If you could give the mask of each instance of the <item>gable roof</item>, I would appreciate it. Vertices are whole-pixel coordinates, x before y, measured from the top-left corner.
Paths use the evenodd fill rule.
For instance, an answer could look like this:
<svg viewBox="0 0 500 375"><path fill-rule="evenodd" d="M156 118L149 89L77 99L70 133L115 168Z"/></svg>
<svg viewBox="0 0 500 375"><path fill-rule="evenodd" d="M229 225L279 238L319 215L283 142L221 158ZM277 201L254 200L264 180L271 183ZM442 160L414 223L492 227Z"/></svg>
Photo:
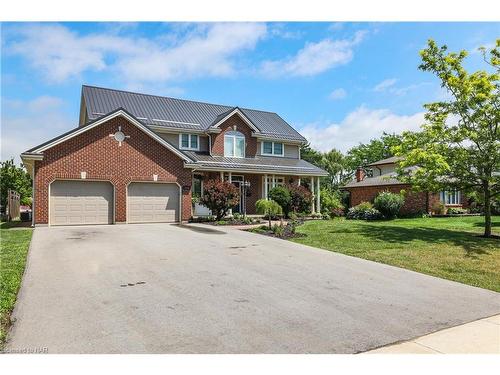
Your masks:
<svg viewBox="0 0 500 375"><path fill-rule="evenodd" d="M392 164L397 163L397 162L402 160L404 158L396 156L393 156L388 158L380 160L377 161L366 165L367 166L372 166L388 164Z"/></svg>
<svg viewBox="0 0 500 375"><path fill-rule="evenodd" d="M85 85L82 88L82 97L86 105L87 117L91 121L118 108L123 108L146 125L162 126L166 128L206 131L229 114L236 110L240 111L254 126L257 134L267 134L272 137L295 141L306 142L306 139L278 115L272 112L186 100L124 91Z"/></svg>
<svg viewBox="0 0 500 375"><path fill-rule="evenodd" d="M44 151L54 146L85 132L110 120L116 117L120 116L125 118L132 124L136 126L145 133L157 141L182 159L188 162L192 162L192 159L161 137L151 130L135 117L122 108L118 108L110 113L96 119L83 126L71 130L43 143L28 150L21 155L21 159L22 157L29 159L36 158Z"/></svg>

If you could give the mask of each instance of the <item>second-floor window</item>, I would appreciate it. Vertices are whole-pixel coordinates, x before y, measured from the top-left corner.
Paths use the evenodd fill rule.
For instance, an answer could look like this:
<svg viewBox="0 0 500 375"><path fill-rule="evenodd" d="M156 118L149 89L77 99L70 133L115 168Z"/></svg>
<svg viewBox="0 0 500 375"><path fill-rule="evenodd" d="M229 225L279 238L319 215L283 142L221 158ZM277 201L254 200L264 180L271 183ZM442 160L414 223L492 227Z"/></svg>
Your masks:
<svg viewBox="0 0 500 375"><path fill-rule="evenodd" d="M245 155L245 135L237 131L230 131L225 133L224 138L224 156L231 157L238 157L243 158Z"/></svg>
<svg viewBox="0 0 500 375"><path fill-rule="evenodd" d="M198 150L199 148L199 140L198 135L194 134L180 134L180 148L183 149L194 150Z"/></svg>
<svg viewBox="0 0 500 375"><path fill-rule="evenodd" d="M261 153L264 155L284 156L284 148L283 143L280 142L264 141L262 143L262 148Z"/></svg>

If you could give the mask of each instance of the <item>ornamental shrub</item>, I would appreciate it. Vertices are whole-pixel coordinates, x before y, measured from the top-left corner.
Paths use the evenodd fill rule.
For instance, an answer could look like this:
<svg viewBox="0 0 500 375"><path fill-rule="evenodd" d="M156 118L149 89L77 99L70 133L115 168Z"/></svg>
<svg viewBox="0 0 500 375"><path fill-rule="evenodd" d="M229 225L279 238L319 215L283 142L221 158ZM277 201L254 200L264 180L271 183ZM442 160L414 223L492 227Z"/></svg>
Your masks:
<svg viewBox="0 0 500 375"><path fill-rule="evenodd" d="M263 199L259 199L256 203L256 210L258 214L266 215L268 217L269 225L269 229L271 229L271 222L272 216L281 215L282 213L282 207L276 202L272 200Z"/></svg>
<svg viewBox="0 0 500 375"><path fill-rule="evenodd" d="M375 220L380 219L384 216L376 209L372 207L374 206L369 202L362 202L356 206L350 208L346 216L347 219L364 220Z"/></svg>
<svg viewBox="0 0 500 375"><path fill-rule="evenodd" d="M290 192L288 188L284 186L276 186L270 190L268 194L268 198L276 202L282 207L285 217L288 217L290 210L291 197Z"/></svg>
<svg viewBox="0 0 500 375"><path fill-rule="evenodd" d="M338 193L332 191L328 189L322 189L320 194L321 206L322 212L327 214L331 216L343 216L338 214L341 210L343 213L344 208L341 202L341 199Z"/></svg>
<svg viewBox="0 0 500 375"><path fill-rule="evenodd" d="M396 218L400 210L404 204L404 196L401 194L397 194L385 191L378 194L374 201L374 207L387 219L391 219Z"/></svg>
<svg viewBox="0 0 500 375"><path fill-rule="evenodd" d="M239 189L234 185L226 181L213 180L209 180L204 183L204 191L201 200L202 204L211 210L212 214L216 215L216 220L218 221L225 217L228 211L239 202Z"/></svg>
<svg viewBox="0 0 500 375"><path fill-rule="evenodd" d="M290 210L296 213L310 212L311 208L312 199L312 193L305 187L301 185L288 185L287 188L289 190L291 198L290 206Z"/></svg>

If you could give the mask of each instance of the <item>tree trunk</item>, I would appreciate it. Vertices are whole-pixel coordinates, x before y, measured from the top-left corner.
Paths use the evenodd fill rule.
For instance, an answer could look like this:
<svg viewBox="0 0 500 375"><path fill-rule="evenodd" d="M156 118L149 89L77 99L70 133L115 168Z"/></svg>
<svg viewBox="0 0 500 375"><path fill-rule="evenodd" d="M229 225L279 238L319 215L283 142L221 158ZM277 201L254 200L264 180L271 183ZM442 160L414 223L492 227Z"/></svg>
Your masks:
<svg viewBox="0 0 500 375"><path fill-rule="evenodd" d="M488 182L487 182L483 184L484 192L484 206L485 222L484 237L491 237L491 202L490 191Z"/></svg>

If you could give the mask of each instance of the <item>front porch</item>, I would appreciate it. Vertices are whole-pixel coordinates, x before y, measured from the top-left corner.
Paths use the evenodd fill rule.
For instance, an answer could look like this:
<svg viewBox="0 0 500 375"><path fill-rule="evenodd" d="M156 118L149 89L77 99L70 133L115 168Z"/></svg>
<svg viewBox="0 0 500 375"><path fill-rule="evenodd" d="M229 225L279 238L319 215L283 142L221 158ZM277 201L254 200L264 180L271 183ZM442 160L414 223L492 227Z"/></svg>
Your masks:
<svg viewBox="0 0 500 375"><path fill-rule="evenodd" d="M212 180L227 181L238 187L240 191L240 197L239 204L232 208L231 214L238 213L242 214L255 215L256 211L255 205L257 200L268 197L269 191L276 186L293 185L302 185L309 189L313 195L311 207L311 213L321 213L320 194L320 176L289 175L262 173L241 173L237 171L219 171L194 171L192 178L192 192L193 196L202 196L204 181ZM200 204L195 204L193 212L193 217L210 215L210 211L205 207Z"/></svg>

